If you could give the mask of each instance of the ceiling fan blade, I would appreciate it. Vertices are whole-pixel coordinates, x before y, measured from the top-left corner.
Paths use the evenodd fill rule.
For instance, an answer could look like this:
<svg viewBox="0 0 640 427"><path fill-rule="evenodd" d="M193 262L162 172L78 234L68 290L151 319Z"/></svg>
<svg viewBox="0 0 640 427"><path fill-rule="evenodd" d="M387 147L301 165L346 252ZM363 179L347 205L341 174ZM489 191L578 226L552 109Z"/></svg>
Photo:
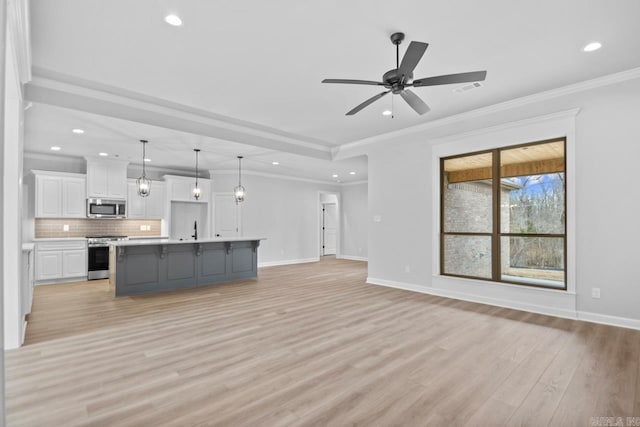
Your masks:
<svg viewBox="0 0 640 427"><path fill-rule="evenodd" d="M384 96L391 91L386 91L378 94L370 98L346 113L346 115L353 115L357 113L366 107Z"/></svg>
<svg viewBox="0 0 640 427"><path fill-rule="evenodd" d="M412 74L415 68L427 49L428 45L427 43L412 41L406 51L399 68L400 74L403 75L408 76Z"/></svg>
<svg viewBox="0 0 640 427"><path fill-rule="evenodd" d="M414 80L412 84L415 87L430 86L451 84L471 82L482 81L486 78L487 71L473 71L475 72L470 72L437 76Z"/></svg>
<svg viewBox="0 0 640 427"><path fill-rule="evenodd" d="M420 98L416 94L409 90L404 90L400 92L401 97L419 114L422 115L430 111L429 106Z"/></svg>
<svg viewBox="0 0 640 427"><path fill-rule="evenodd" d="M362 80L340 79L325 79L321 82L324 83L328 83L349 84L372 85L380 85L384 86L384 83L380 82L370 81L366 80Z"/></svg>

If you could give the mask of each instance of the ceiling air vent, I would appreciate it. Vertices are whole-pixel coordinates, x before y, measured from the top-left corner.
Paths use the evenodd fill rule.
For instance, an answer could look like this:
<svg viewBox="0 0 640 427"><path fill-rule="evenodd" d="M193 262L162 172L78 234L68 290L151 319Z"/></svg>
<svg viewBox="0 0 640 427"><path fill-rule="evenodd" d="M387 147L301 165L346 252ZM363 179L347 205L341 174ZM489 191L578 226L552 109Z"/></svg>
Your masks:
<svg viewBox="0 0 640 427"><path fill-rule="evenodd" d="M482 83L478 82L474 82L469 84L455 88L453 92L457 93L461 93L465 92L482 87L483 85Z"/></svg>

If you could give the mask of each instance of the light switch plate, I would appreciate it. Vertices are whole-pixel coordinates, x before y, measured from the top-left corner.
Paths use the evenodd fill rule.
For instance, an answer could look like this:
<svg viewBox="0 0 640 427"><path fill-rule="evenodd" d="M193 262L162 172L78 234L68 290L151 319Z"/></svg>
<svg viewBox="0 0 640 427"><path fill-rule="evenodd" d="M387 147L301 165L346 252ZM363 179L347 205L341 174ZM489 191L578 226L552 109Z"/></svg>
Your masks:
<svg viewBox="0 0 640 427"><path fill-rule="evenodd" d="M63 227L63 231L69 231L69 226L68 224L64 224Z"/></svg>
<svg viewBox="0 0 640 427"><path fill-rule="evenodd" d="M599 299L600 297L600 288L592 288L592 298Z"/></svg>

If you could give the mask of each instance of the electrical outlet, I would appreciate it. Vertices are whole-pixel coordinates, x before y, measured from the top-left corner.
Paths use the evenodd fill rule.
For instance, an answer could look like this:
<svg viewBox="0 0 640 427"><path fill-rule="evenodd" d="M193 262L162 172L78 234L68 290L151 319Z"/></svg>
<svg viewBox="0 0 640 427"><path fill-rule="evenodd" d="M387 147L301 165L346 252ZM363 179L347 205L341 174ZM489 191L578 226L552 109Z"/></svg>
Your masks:
<svg viewBox="0 0 640 427"><path fill-rule="evenodd" d="M150 225L145 225L145 231L150 231L151 227L150 229Z"/></svg>
<svg viewBox="0 0 640 427"><path fill-rule="evenodd" d="M63 227L63 231L69 231L69 226L68 224L64 224Z"/></svg>
<svg viewBox="0 0 640 427"><path fill-rule="evenodd" d="M380 215L376 215L374 216L373 217L373 221L376 222L382 222L382 217Z"/></svg>
<svg viewBox="0 0 640 427"><path fill-rule="evenodd" d="M592 288L592 298L599 299L600 297L600 288Z"/></svg>
<svg viewBox="0 0 640 427"><path fill-rule="evenodd" d="M140 231L145 231L146 227L145 225L140 225Z"/></svg>

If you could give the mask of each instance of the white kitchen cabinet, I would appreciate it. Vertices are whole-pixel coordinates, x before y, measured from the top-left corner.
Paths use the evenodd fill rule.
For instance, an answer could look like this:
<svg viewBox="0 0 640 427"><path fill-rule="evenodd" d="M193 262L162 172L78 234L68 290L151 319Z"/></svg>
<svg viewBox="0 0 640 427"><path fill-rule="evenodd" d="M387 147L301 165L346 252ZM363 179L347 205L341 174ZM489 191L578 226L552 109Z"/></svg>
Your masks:
<svg viewBox="0 0 640 427"><path fill-rule="evenodd" d="M62 251L37 251L36 260L36 280L40 281L45 280L59 279L63 276L62 255Z"/></svg>
<svg viewBox="0 0 640 427"><path fill-rule="evenodd" d="M128 218L151 219L160 219L164 218L165 204L165 186L164 182L156 181L152 181L150 194L144 198L140 197L137 193L137 185L135 180L129 180L128 185L128 199L127 203L128 213Z"/></svg>
<svg viewBox="0 0 640 427"><path fill-rule="evenodd" d="M35 176L35 216L38 218L86 218L86 180L84 175L78 174L37 171L33 171Z"/></svg>
<svg viewBox="0 0 640 427"><path fill-rule="evenodd" d="M80 278L78 279L86 278L87 274L87 246L85 238L80 240L50 240L36 243L36 250L35 277L37 282L54 282L63 279Z"/></svg>
<svg viewBox="0 0 640 427"><path fill-rule="evenodd" d="M127 166L128 162L116 160L104 160L87 158L87 197L92 198L117 199L126 199L127 195Z"/></svg>
<svg viewBox="0 0 640 427"><path fill-rule="evenodd" d="M36 199L35 203L36 209L36 217L60 217L62 212L62 179L58 176L52 176L36 175L35 181L36 183Z"/></svg>
<svg viewBox="0 0 640 427"><path fill-rule="evenodd" d="M151 219L163 219L165 216L165 189L166 187L164 182L156 181L152 181L152 190L149 196L145 199L146 205L146 218Z"/></svg>
<svg viewBox="0 0 640 427"><path fill-rule="evenodd" d="M195 178L166 175L164 176L167 187L169 185L169 191L170 201L206 202L208 202L210 198L211 188L211 184L209 179L198 179L198 183L201 190L201 196L197 201L193 196L193 190L195 186Z"/></svg>
<svg viewBox="0 0 640 427"><path fill-rule="evenodd" d="M86 217L86 178L62 178L62 217L71 217L82 218Z"/></svg>
<svg viewBox="0 0 640 427"><path fill-rule="evenodd" d="M87 275L87 250L66 250L61 252L63 257L62 262L62 277L67 278L78 277Z"/></svg>

